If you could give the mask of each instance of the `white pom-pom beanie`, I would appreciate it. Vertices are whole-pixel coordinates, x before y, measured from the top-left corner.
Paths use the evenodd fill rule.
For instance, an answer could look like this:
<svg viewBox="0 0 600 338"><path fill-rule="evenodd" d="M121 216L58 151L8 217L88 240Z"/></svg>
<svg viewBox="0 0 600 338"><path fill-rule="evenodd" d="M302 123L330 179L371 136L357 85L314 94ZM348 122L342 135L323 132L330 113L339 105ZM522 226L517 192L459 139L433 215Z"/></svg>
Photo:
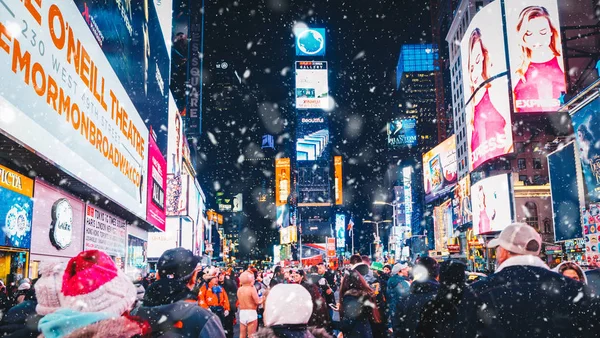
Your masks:
<svg viewBox="0 0 600 338"><path fill-rule="evenodd" d="M37 301L36 312L40 315L44 316L48 314L52 313L61 307L60 298L62 280L66 264L58 262L48 262L40 265L39 271L41 275L35 285L35 290Z"/></svg>
<svg viewBox="0 0 600 338"><path fill-rule="evenodd" d="M298 284L278 284L270 290L265 304L264 321L265 326L269 327L277 325L304 324L308 323L313 311L313 303L310 293L302 286Z"/></svg>

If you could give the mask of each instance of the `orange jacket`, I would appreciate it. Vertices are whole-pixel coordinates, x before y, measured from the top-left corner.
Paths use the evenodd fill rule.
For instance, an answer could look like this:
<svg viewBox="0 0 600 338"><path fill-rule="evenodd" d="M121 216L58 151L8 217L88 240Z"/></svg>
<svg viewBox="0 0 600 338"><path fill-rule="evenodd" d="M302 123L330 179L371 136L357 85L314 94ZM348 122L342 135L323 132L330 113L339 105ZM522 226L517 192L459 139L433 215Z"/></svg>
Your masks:
<svg viewBox="0 0 600 338"><path fill-rule="evenodd" d="M200 289L198 299L198 305L206 309L207 309L211 306L222 306L226 311L230 311L230 305L228 299L227 293L223 287L219 286L222 290L218 296L214 293L213 294L212 288L208 288L208 284L204 284Z"/></svg>

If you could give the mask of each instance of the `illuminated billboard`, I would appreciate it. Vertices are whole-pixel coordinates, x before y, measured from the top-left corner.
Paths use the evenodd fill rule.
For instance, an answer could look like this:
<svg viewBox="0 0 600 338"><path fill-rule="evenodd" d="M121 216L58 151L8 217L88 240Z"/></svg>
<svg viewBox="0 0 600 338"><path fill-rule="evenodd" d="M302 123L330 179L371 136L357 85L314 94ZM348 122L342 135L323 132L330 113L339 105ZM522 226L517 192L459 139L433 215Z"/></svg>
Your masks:
<svg viewBox="0 0 600 338"><path fill-rule="evenodd" d="M296 134L297 138L296 143L296 161L316 161L329 156L329 150L330 136L327 122L325 118L321 116L306 116L299 119Z"/></svg>
<svg viewBox="0 0 600 338"><path fill-rule="evenodd" d="M343 205L343 184L342 161L342 156L334 156L334 178L335 200L335 205Z"/></svg>
<svg viewBox="0 0 600 338"><path fill-rule="evenodd" d="M403 186L404 204L405 222L405 226L412 230L412 213L413 209L412 202L412 181L413 167L403 167Z"/></svg>
<svg viewBox="0 0 600 338"><path fill-rule="evenodd" d="M326 32L324 28L307 28L296 31L296 56L324 56L326 51Z"/></svg>
<svg viewBox="0 0 600 338"><path fill-rule="evenodd" d="M447 200L439 206L435 207L433 213L434 225L435 251L447 251L448 238L453 236L454 229L453 227L452 204L451 200Z"/></svg>
<svg viewBox="0 0 600 338"><path fill-rule="evenodd" d="M337 248L345 248L345 230L346 232L345 223L345 215L343 214L337 214L336 217L335 229Z"/></svg>
<svg viewBox="0 0 600 338"><path fill-rule="evenodd" d="M575 133L579 155L589 202L593 203L600 202L600 149L597 148L600 141L600 97L598 97L584 106L573 114L572 118L572 122Z"/></svg>
<svg viewBox="0 0 600 338"><path fill-rule="evenodd" d="M330 199L330 163L308 162L298 162L298 200L299 206L326 206L331 205L332 201Z"/></svg>
<svg viewBox="0 0 600 338"><path fill-rule="evenodd" d="M473 232L476 235L500 231L512 223L512 210L511 183L509 173L486 178L472 185Z"/></svg>
<svg viewBox="0 0 600 338"><path fill-rule="evenodd" d="M481 9L473 18L461 42L461 48L466 121L467 129L467 148L469 159L469 171L474 170L487 161L511 152L513 148L513 141L508 79L501 9L501 1L495 1Z"/></svg>
<svg viewBox="0 0 600 338"><path fill-rule="evenodd" d="M391 122L387 124L387 133L388 147L391 149L395 149L407 147L412 147L417 145L417 138L416 119L396 119Z"/></svg>
<svg viewBox="0 0 600 338"><path fill-rule="evenodd" d="M296 109L318 109L329 110L329 104L328 71L327 62L321 61L298 61L295 63L296 71Z"/></svg>
<svg viewBox="0 0 600 338"><path fill-rule="evenodd" d="M459 181L455 188L454 193L453 203L454 213L454 222L456 226L461 226L473 221L472 220L471 197L471 187L470 176L468 175Z"/></svg>
<svg viewBox="0 0 600 338"><path fill-rule="evenodd" d="M287 201L291 191L290 170L290 158L281 158L276 160L275 165L275 188L276 206L280 206L285 205L288 203Z"/></svg>
<svg viewBox="0 0 600 338"><path fill-rule="evenodd" d="M511 77L515 113L550 112L557 111L560 106L560 95L566 91L566 86L558 8L556 0L521 0L519 1L504 1L506 16L506 33L509 49Z"/></svg>
<svg viewBox="0 0 600 338"><path fill-rule="evenodd" d="M456 136L453 135L441 143L433 149L423 155L423 173L424 177L425 199L428 203L445 194L451 191L457 180Z"/></svg>
<svg viewBox="0 0 600 338"><path fill-rule="evenodd" d="M282 205L277 207L276 208L276 224L277 228L285 228L289 226L290 224L289 209L288 205Z"/></svg>

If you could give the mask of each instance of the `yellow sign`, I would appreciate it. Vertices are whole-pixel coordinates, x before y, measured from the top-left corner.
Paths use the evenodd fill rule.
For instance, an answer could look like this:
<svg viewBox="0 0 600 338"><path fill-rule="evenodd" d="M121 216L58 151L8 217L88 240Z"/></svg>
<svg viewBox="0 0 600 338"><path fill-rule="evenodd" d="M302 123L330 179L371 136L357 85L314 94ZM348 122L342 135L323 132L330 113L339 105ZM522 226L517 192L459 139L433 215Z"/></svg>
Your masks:
<svg viewBox="0 0 600 338"><path fill-rule="evenodd" d="M29 197L33 197L33 180L27 177L0 165L0 186L7 189Z"/></svg>
<svg viewBox="0 0 600 338"><path fill-rule="evenodd" d="M343 185L342 162L342 156L334 156L334 167L335 189L335 205L343 205Z"/></svg>
<svg viewBox="0 0 600 338"><path fill-rule="evenodd" d="M282 158L276 159L275 166L275 176L276 180L275 184L276 206L286 205L291 190L290 171L291 171L289 158Z"/></svg>

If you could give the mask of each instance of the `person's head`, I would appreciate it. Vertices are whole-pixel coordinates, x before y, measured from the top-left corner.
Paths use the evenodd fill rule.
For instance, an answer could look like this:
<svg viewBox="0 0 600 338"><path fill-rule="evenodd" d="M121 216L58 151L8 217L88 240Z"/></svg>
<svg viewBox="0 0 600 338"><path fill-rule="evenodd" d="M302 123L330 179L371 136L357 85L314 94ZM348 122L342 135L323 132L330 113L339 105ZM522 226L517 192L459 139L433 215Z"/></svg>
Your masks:
<svg viewBox="0 0 600 338"><path fill-rule="evenodd" d="M388 264L389 265L384 265L383 269L383 273L389 275L391 273L392 267L392 266Z"/></svg>
<svg viewBox="0 0 600 338"><path fill-rule="evenodd" d="M561 56L560 34L558 30L552 21L550 15L545 7L539 6L528 6L521 11L516 28L519 39L518 41L521 47L523 61L529 62L533 58L548 58Z"/></svg>
<svg viewBox="0 0 600 338"><path fill-rule="evenodd" d="M358 264L363 262L361 256L357 254L355 254L350 257L350 264L353 265Z"/></svg>
<svg viewBox="0 0 600 338"><path fill-rule="evenodd" d="M399 275L403 277L408 277L409 273L409 265L405 262L400 262L396 264L395 264L392 269L391 272L392 275Z"/></svg>
<svg viewBox="0 0 600 338"><path fill-rule="evenodd" d="M468 66L471 94L473 94L482 83L490 78L489 73L491 67L491 63L488 50L485 46L482 40L482 35L480 29L476 27L470 35L469 43ZM489 84L485 86L489 88Z"/></svg>
<svg viewBox="0 0 600 338"><path fill-rule="evenodd" d="M362 255L361 258L362 262L368 265L372 264L371 263L371 260L369 256L366 255Z"/></svg>
<svg viewBox="0 0 600 338"><path fill-rule="evenodd" d="M317 274L319 273L319 269L318 266L314 265L315 266L310 266L309 269L309 273L313 274Z"/></svg>
<svg viewBox="0 0 600 338"><path fill-rule="evenodd" d="M587 284L587 279L584 272L579 265L573 262L564 262L557 267L560 274L571 279Z"/></svg>
<svg viewBox="0 0 600 338"><path fill-rule="evenodd" d="M280 277L284 274L283 272L283 268L279 265L275 267L274 271L274 275Z"/></svg>
<svg viewBox="0 0 600 338"><path fill-rule="evenodd" d="M310 294L303 286L292 284L278 284L271 289L265 302L264 317L264 326L269 327L277 325L300 325L307 324L313 312L313 302Z"/></svg>
<svg viewBox="0 0 600 338"><path fill-rule="evenodd" d="M170 279L176 279L191 285L195 284L198 272L197 269L200 258L196 256L189 250L182 248L174 248L166 251L162 254L157 263L157 278L161 279L165 278Z"/></svg>
<svg viewBox="0 0 600 338"><path fill-rule="evenodd" d="M219 284L225 283L224 282L226 274L224 273L222 273L218 275L218 280Z"/></svg>
<svg viewBox="0 0 600 338"><path fill-rule="evenodd" d="M316 267L317 267L317 273L320 275L324 275L327 270L327 269L324 263L320 262L322 263L318 263Z"/></svg>
<svg viewBox="0 0 600 338"><path fill-rule="evenodd" d="M479 186L479 191L478 189L480 207L483 208L487 207L486 206L486 200L485 191L483 187L484 186Z"/></svg>
<svg viewBox="0 0 600 338"><path fill-rule="evenodd" d="M420 282L424 282L424 281L437 279L439 274L439 266L438 262L434 259L430 257L426 256L427 257L421 257L417 260L415 268L413 270L413 275L415 280Z"/></svg>
<svg viewBox="0 0 600 338"><path fill-rule="evenodd" d="M295 270L290 271L289 278L289 282L295 284L300 283L301 277L298 271L299 270L293 269Z"/></svg>
<svg viewBox="0 0 600 338"><path fill-rule="evenodd" d="M366 295L372 295L373 291L368 284L362 275L358 271L354 270L350 270L343 275L342 283L340 289L340 299L347 292L351 290L355 290L360 292Z"/></svg>
<svg viewBox="0 0 600 338"><path fill-rule="evenodd" d="M288 282L291 278L291 272L289 270L285 270L283 274L283 276L284 280L288 280Z"/></svg>
<svg viewBox="0 0 600 338"><path fill-rule="evenodd" d="M207 267L205 269L202 277L209 287L212 287L217 285L219 280L219 271L217 268L213 267Z"/></svg>
<svg viewBox="0 0 600 338"><path fill-rule="evenodd" d="M508 226L500 233L499 237L490 241L488 245L489 248L496 248L496 258L498 265L500 265L509 258L516 256L530 255L535 256L539 256L542 241L540 236L534 228L524 223L513 223Z"/></svg>
<svg viewBox="0 0 600 338"><path fill-rule="evenodd" d="M243 286L253 286L255 281L254 276L253 274L247 271L244 271L240 276L240 285Z"/></svg>
<svg viewBox="0 0 600 338"><path fill-rule="evenodd" d="M452 289L465 284L465 277L466 265L458 260L451 259L441 263L439 267L439 280L440 284L448 288Z"/></svg>

